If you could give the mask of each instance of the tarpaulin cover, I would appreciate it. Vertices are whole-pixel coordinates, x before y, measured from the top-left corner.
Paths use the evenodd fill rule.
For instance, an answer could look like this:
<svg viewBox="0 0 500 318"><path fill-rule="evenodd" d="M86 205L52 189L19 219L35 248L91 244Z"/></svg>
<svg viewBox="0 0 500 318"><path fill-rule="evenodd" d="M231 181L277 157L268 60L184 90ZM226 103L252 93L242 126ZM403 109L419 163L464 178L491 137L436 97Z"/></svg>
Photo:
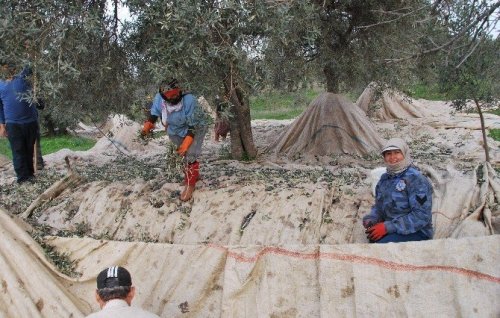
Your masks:
<svg viewBox="0 0 500 318"><path fill-rule="evenodd" d="M0 214L2 279L1 315L7 317L80 317L98 309L94 298L95 278L98 272L107 266L122 265L130 270L137 294L133 305L142 307L165 317L341 317L404 316L412 317L437 316L497 317L500 312L498 297L500 290L500 258L497 252L500 241L500 235L382 245L356 244L333 245L235 246L211 244L190 245L108 241L79 238L55 237L46 241L77 262L77 270L83 274L78 280L60 274L45 258L37 244L1 209Z"/></svg>

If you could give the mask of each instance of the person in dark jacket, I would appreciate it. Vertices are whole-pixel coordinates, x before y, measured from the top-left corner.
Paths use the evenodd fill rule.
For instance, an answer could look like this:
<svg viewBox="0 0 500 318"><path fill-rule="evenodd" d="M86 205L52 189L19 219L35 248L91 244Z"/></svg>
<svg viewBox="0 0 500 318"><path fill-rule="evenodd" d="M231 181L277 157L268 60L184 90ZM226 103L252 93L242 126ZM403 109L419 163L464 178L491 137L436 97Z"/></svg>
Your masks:
<svg viewBox="0 0 500 318"><path fill-rule="evenodd" d="M415 241L432 239L433 234L432 219L432 187L429 181L416 167L412 165L411 152L405 141L399 138L393 138L388 141L382 151L387 172L382 175L376 187L376 200L369 214L363 218L363 226L365 227L368 239L372 242L381 243Z"/></svg>
<svg viewBox="0 0 500 318"><path fill-rule="evenodd" d="M35 143L39 133L38 114L36 105L29 102L28 97L31 91L31 85L27 79L31 74L31 68L25 67L20 74L16 74L16 67L11 63L2 63L2 73L7 76L5 80L0 80L0 137L8 137L13 157L13 163L17 178L18 183L32 180L34 177L33 157L34 153Z"/></svg>

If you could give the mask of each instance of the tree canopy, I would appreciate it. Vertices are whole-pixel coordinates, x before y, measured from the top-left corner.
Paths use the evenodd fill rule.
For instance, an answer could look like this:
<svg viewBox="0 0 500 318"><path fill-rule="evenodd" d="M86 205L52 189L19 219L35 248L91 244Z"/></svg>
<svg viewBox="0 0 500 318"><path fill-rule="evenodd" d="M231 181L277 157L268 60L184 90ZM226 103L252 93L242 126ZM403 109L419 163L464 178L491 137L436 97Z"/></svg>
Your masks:
<svg viewBox="0 0 500 318"><path fill-rule="evenodd" d="M292 90L312 82L324 83L326 91L339 92L363 88L371 81L385 82L398 88L416 80L439 81L441 75L454 68L469 67L466 61L474 57L483 62L481 44L493 41L491 34L497 24L500 1L356 0L287 0L248 1L242 0L167 1L151 0L84 0L76 2L57 0L10 1L0 0L0 59L22 65L31 64L34 70L34 95L45 99L49 106L43 115L45 127L68 127L81 120L96 121L116 112L132 115L147 95L155 94L159 81L169 77L177 77L184 87L213 101L217 94L232 108L232 152L235 158L257 155L252 139L248 97L262 89L272 88ZM127 5L134 19L125 23L119 19L117 8L119 2ZM490 58L498 62L498 55L491 54ZM498 79L498 74L492 74L492 79Z"/></svg>

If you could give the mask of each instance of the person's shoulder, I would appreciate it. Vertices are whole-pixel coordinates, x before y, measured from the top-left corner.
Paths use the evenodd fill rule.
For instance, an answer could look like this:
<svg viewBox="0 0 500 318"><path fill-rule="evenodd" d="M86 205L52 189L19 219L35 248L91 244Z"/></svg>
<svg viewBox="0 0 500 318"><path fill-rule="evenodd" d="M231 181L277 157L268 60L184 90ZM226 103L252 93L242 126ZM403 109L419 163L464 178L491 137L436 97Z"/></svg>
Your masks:
<svg viewBox="0 0 500 318"><path fill-rule="evenodd" d="M154 97L153 102L156 103L162 100L162 98L160 94L161 93L156 93Z"/></svg>
<svg viewBox="0 0 500 318"><path fill-rule="evenodd" d="M134 315L136 315L136 317L143 318L159 318L159 316L151 312L145 310L139 307L136 307L133 306L129 307L130 311L134 311Z"/></svg>
<svg viewBox="0 0 500 318"><path fill-rule="evenodd" d="M406 170L405 175L408 176L413 176L418 177L423 176L423 175L420 170L420 169L415 166L412 165Z"/></svg>
<svg viewBox="0 0 500 318"><path fill-rule="evenodd" d="M152 102L151 108L154 109L161 109L162 100L163 100L160 94L158 93L157 92Z"/></svg>
<svg viewBox="0 0 500 318"><path fill-rule="evenodd" d="M384 181L390 178L388 177L390 176L389 173L385 172L380 176L379 183L380 181Z"/></svg>
<svg viewBox="0 0 500 318"><path fill-rule="evenodd" d="M407 178L413 180L413 182L425 183L430 185L430 183L428 179L417 167L413 166L412 166L406 171L405 176Z"/></svg>
<svg viewBox="0 0 500 318"><path fill-rule="evenodd" d="M196 98L193 93L189 92L187 92L183 94L183 98L186 100L192 101L196 101Z"/></svg>
<svg viewBox="0 0 500 318"><path fill-rule="evenodd" d="M155 314L145 310L139 307L130 306L119 308L118 307L118 311L114 311L114 309L110 309L113 311L106 310L102 310L97 312L92 313L84 318L99 318L110 317L111 314L114 318L114 316L121 313L122 314L127 314L127 317L131 315L134 317L141 318L159 318L159 316Z"/></svg>

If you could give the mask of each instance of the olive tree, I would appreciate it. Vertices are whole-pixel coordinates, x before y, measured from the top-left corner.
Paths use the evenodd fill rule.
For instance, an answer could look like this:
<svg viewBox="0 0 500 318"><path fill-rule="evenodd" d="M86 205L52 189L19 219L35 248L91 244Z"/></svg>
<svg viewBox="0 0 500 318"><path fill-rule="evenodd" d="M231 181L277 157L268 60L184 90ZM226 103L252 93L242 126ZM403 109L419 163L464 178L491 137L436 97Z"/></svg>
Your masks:
<svg viewBox="0 0 500 318"><path fill-rule="evenodd" d="M370 81L378 81L399 88L411 83L428 72L434 74L441 58L446 52L460 51L464 40L472 34L486 34L494 27L492 22L500 3L489 1L441 1L413 0L407 1L385 0L312 0L308 1L286 1L282 7L280 22L267 39L264 58L265 69L269 71L268 78L294 80L294 75L299 76L306 74L305 70L316 72L318 78L322 76L327 91L337 93L343 90L366 86Z"/></svg>
<svg viewBox="0 0 500 318"><path fill-rule="evenodd" d="M131 73L124 50L118 40L116 20L106 15L106 0L84 0L79 2L56 0L35 0L31 1L13 0L1 0L0 13L0 59L14 63L20 67L29 64L35 73L32 79L33 89L33 98L43 98L48 106L42 113L43 123L49 131L54 132L58 128L62 131L78 122L85 119L93 121L105 118L109 113L127 111L131 93L127 86L130 82Z"/></svg>
<svg viewBox="0 0 500 318"><path fill-rule="evenodd" d="M223 101L231 106L231 152L234 159L253 158L258 154L253 141L250 118L249 96L253 91L256 75L252 57L259 54L258 47L271 28L272 2L260 2L236 0L186 1L130 1L126 2L137 20L128 40L133 43L137 57L139 77L146 78L145 74L149 74L150 79L157 81L170 77L176 77L186 89L192 88L210 100L219 95Z"/></svg>
<svg viewBox="0 0 500 318"><path fill-rule="evenodd" d="M500 7L500 1L438 1L432 2L432 9L430 13L429 28L426 32L426 37L421 40L420 49L412 53L408 52L393 61L398 63L413 60L417 61L416 73L420 74L425 73L425 81L437 83L442 92L452 99L452 105L456 110L465 111L475 110L479 116L483 137L483 143L486 161L490 161L483 114L483 110L494 107L498 107L500 81L498 69L499 65L499 41L494 34L498 27Z"/></svg>
<svg viewBox="0 0 500 318"><path fill-rule="evenodd" d="M409 77L410 62L389 65L388 61L398 57L402 52L415 50L419 44L417 34L423 33L426 10L429 6L425 1L415 0L411 1L377 0L360 1L356 0L343 0L337 1L312 0L308 1L286 1L286 10L281 10L281 22L267 40L264 61L267 70L274 72L268 76L274 78L285 72L292 82L293 75L302 76L306 74L325 83L327 91L337 93L343 90L358 87L365 87L368 82L375 80L379 81L383 80L389 83L400 83ZM276 67L276 60L285 62Z"/></svg>

